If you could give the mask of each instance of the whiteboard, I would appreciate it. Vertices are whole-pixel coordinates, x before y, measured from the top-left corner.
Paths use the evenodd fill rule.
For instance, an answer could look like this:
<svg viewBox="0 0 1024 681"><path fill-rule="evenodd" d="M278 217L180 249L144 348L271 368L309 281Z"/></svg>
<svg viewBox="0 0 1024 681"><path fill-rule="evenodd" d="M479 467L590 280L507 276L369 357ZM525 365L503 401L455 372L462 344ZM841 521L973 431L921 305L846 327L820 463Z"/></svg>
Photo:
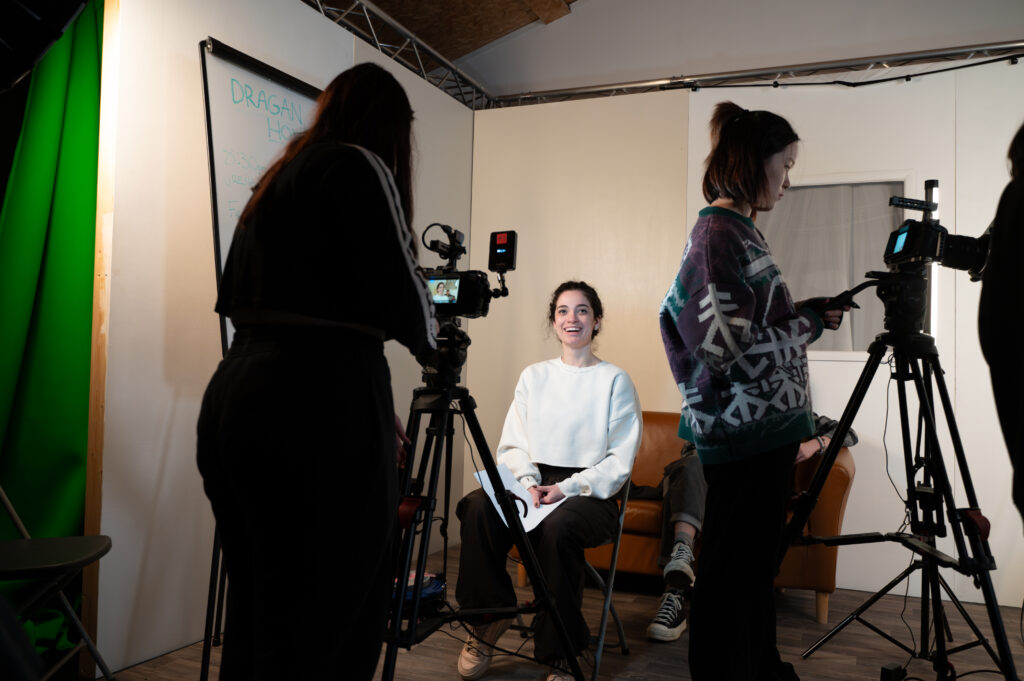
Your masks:
<svg viewBox="0 0 1024 681"><path fill-rule="evenodd" d="M281 153L292 136L310 125L315 114L315 102L320 90L212 38L207 38L199 43L203 76L209 161L216 276L218 286L237 221L251 194L253 186L267 168ZM222 349L226 353L233 335L230 321L221 316Z"/></svg>

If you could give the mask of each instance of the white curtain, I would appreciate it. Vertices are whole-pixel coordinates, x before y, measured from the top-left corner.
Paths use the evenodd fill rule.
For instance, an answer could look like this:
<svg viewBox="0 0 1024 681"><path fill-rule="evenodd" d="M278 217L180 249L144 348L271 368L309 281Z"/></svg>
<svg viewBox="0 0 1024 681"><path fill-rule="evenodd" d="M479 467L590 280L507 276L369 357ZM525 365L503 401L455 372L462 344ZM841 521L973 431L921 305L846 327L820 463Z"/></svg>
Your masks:
<svg viewBox="0 0 1024 681"><path fill-rule="evenodd" d="M900 211L888 205L889 197L902 194L903 186L899 181L873 183L799 187L792 187L773 210L758 215L757 225L767 239L770 248L795 301L820 296L833 296L864 281L866 271L886 270L882 257L890 232L900 224ZM861 306L847 314L839 331L827 331L810 348L814 350L866 350L875 336L883 331L884 307L871 288L859 294L855 301Z"/></svg>

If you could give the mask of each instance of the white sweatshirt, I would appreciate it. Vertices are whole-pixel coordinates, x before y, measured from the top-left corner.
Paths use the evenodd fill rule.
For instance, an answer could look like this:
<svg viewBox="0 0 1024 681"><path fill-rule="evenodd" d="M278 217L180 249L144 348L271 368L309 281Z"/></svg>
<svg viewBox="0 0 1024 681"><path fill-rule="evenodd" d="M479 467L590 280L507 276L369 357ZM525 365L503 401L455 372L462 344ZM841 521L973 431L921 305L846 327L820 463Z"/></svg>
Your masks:
<svg viewBox="0 0 1024 681"><path fill-rule="evenodd" d="M556 484L567 497L582 495L608 499L613 496L629 478L641 438L642 422L640 404L634 387L626 371L607 362L584 368L566 365L558 358L530 365L521 373L513 401L507 414L497 452L497 463L504 463L526 488L541 483L537 463L585 469Z"/></svg>

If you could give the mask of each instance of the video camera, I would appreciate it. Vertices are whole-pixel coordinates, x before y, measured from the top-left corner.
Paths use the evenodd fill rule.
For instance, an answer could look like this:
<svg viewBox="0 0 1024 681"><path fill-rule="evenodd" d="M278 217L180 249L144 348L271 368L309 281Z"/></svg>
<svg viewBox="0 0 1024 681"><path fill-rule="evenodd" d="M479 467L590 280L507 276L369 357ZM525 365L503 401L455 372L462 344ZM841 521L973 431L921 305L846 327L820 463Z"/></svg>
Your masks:
<svg viewBox="0 0 1024 681"><path fill-rule="evenodd" d="M474 318L486 316L492 298L507 296L509 292L505 284L504 274L516 268L517 233L511 230L491 233L488 269L498 274L499 288L490 289L488 275L481 271L457 271L454 264L466 251L463 233L441 223L433 223L424 230L421 240L426 248L441 255L448 262L439 268L423 270L435 308L435 315L438 322L437 348L417 354L417 359L423 367L423 379L429 387L454 386L460 379L461 368L466 360L468 346L471 342L467 333L462 329L459 317ZM434 227L440 228L447 237L446 241L434 240L427 242L426 235Z"/></svg>
<svg viewBox="0 0 1024 681"><path fill-rule="evenodd" d="M483 317L488 313L491 298L509 295L505 285L504 274L516 268L517 233L511 230L491 233L488 269L498 274L500 288L490 289L487 273L480 271L457 271L454 264L466 252L463 233L441 223L433 223L424 230L421 239L427 249L437 253L448 261L444 266L423 271L435 306L436 315L440 321L458 316L469 318ZM436 240L426 241L427 232L434 227L440 228L447 237L447 242Z"/></svg>
<svg viewBox="0 0 1024 681"><path fill-rule="evenodd" d="M909 264L919 265L935 261L944 266L969 272L973 281L981 278L988 256L990 236L988 231L978 238L960 235L951 235L931 214L939 209L936 194L938 186L938 180L927 180L925 184L926 200L922 201L893 196L888 205L924 212L924 218L919 221L908 219L890 235L883 257L884 262L892 269L901 271Z"/></svg>
<svg viewBox="0 0 1024 681"><path fill-rule="evenodd" d="M874 286L885 307L884 328L903 337L919 333L924 329L929 299L928 263L936 262L950 268L968 271L973 282L981 279L988 257L990 238L989 230L977 238L950 234L931 213L938 210L937 196L938 180L926 180L925 185L926 200L922 201L895 196L890 198L889 205L924 212L923 219L919 221L908 219L890 234L882 259L889 268L887 272L866 272L868 280L828 300L829 307L836 308L853 304L853 297L866 288Z"/></svg>

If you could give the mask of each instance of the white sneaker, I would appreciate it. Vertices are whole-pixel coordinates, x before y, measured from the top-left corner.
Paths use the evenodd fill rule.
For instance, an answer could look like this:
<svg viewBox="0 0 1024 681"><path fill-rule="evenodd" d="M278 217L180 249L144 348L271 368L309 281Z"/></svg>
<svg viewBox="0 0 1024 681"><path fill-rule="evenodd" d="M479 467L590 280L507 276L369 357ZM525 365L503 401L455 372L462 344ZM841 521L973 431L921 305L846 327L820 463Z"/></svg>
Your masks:
<svg viewBox="0 0 1024 681"><path fill-rule="evenodd" d="M694 558L690 545L678 540L674 545L669 561L664 568L663 575L667 585L676 589L683 589L692 585L696 579L692 566Z"/></svg>
<svg viewBox="0 0 1024 681"><path fill-rule="evenodd" d="M677 640L687 628L682 596L670 591L664 593L657 613L647 628L647 637L653 640L668 642Z"/></svg>
<svg viewBox="0 0 1024 681"><path fill-rule="evenodd" d="M512 623L512 619L504 618L482 625L472 626L472 634L463 647L458 660L458 672L462 679L469 681L477 679L484 675L489 668L494 654L493 646Z"/></svg>

